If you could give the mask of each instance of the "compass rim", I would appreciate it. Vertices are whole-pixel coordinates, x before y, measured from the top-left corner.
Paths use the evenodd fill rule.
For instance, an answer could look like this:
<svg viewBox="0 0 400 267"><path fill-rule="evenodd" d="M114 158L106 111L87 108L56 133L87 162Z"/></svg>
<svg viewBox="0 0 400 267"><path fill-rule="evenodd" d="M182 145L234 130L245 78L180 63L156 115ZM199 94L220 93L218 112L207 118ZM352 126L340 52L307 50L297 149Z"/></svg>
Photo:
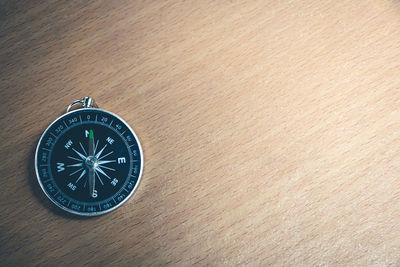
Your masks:
<svg viewBox="0 0 400 267"><path fill-rule="evenodd" d="M67 212L77 215L88 217L92 217L102 215L113 211L123 205L127 200L131 198L136 191L141 181L144 165L144 156L141 144L135 132L127 122L119 116L112 112L99 108L82 108L65 113L60 116L53 121L45 130L41 136L38 142L35 153L35 169L36 177L41 188L47 197L49 199L58 207ZM53 199L48 193L45 189L40 177L38 167L38 156L39 148L43 138L52 126L61 119L68 115L75 113L81 112L83 111L99 111L104 112L119 119L130 131L135 139L140 153L140 168L136 184L131 190L127 196L120 202L114 206L108 209L102 211L88 212L81 212L74 210L62 205Z"/></svg>

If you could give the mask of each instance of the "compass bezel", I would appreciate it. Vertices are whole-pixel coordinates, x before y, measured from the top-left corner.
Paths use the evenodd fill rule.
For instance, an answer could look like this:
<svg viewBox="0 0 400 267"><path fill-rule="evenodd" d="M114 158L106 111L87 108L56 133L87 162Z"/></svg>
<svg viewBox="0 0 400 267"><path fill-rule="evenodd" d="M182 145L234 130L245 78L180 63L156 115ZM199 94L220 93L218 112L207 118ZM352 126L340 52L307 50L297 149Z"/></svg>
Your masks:
<svg viewBox="0 0 400 267"><path fill-rule="evenodd" d="M141 181L142 176L143 172L144 158L142 147L140 142L134 130L130 126L127 122L117 115L109 111L103 109L97 108L82 108L75 110L71 111L64 114L55 119L46 129L41 136L38 142L35 153L35 171L38 182L43 192L44 192L48 199L58 207L67 212L77 215L89 217L96 216L108 213L118 208L124 204L136 191ZM87 212L81 211L77 211L69 208L56 201L47 191L42 183L41 178L39 171L38 165L39 151L43 139L47 134L54 124L55 124L66 117L76 113L82 112L83 111L92 111L103 112L118 119L122 123L125 125L135 139L139 151L140 165L138 176L137 180L134 186L125 198L121 201L110 208L104 209L106 210ZM65 194L65 192L61 192Z"/></svg>

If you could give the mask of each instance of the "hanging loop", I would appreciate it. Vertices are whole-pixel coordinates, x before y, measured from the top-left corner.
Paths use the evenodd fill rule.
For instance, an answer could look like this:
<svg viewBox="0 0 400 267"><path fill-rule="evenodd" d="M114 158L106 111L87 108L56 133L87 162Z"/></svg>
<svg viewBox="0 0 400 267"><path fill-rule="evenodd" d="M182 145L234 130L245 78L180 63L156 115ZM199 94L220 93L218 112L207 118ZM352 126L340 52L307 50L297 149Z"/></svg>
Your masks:
<svg viewBox="0 0 400 267"><path fill-rule="evenodd" d="M95 103L94 98L88 97L84 97L83 99L77 100L70 104L67 109L67 113L70 112L73 107L73 106L81 104L83 106L80 108L98 108L97 104Z"/></svg>

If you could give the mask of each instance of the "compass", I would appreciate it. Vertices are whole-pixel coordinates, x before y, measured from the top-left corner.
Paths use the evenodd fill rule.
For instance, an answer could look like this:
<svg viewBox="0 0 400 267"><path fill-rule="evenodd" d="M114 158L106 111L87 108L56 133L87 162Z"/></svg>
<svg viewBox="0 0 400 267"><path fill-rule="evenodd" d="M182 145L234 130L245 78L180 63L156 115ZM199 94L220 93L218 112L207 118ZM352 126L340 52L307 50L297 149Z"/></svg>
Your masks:
<svg viewBox="0 0 400 267"><path fill-rule="evenodd" d="M143 161L142 150L138 138L129 125L115 114L98 108L93 99L88 96L83 99L75 101L67 108L67 113L56 119L45 131L40 139L36 150L35 161L36 174L40 185L45 194L52 202L65 211L79 215L92 216L103 214L116 209L129 199L136 189L140 181L143 167ZM82 109L70 110L77 104L82 104Z"/></svg>

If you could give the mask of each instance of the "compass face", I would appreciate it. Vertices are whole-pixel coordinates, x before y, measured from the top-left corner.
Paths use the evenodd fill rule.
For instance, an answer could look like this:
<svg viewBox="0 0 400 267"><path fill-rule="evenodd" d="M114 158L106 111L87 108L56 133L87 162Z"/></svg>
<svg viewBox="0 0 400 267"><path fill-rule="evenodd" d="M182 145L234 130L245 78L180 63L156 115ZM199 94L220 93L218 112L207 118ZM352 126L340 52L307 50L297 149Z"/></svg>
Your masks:
<svg viewBox="0 0 400 267"><path fill-rule="evenodd" d="M103 214L113 210L120 206L131 196L138 186L141 176L143 163L141 146L134 132L122 119L111 113L100 109L90 108L85 108L65 114L52 123L42 136L37 147L35 162L36 172L40 185L45 193L57 206L71 213L90 216Z"/></svg>

